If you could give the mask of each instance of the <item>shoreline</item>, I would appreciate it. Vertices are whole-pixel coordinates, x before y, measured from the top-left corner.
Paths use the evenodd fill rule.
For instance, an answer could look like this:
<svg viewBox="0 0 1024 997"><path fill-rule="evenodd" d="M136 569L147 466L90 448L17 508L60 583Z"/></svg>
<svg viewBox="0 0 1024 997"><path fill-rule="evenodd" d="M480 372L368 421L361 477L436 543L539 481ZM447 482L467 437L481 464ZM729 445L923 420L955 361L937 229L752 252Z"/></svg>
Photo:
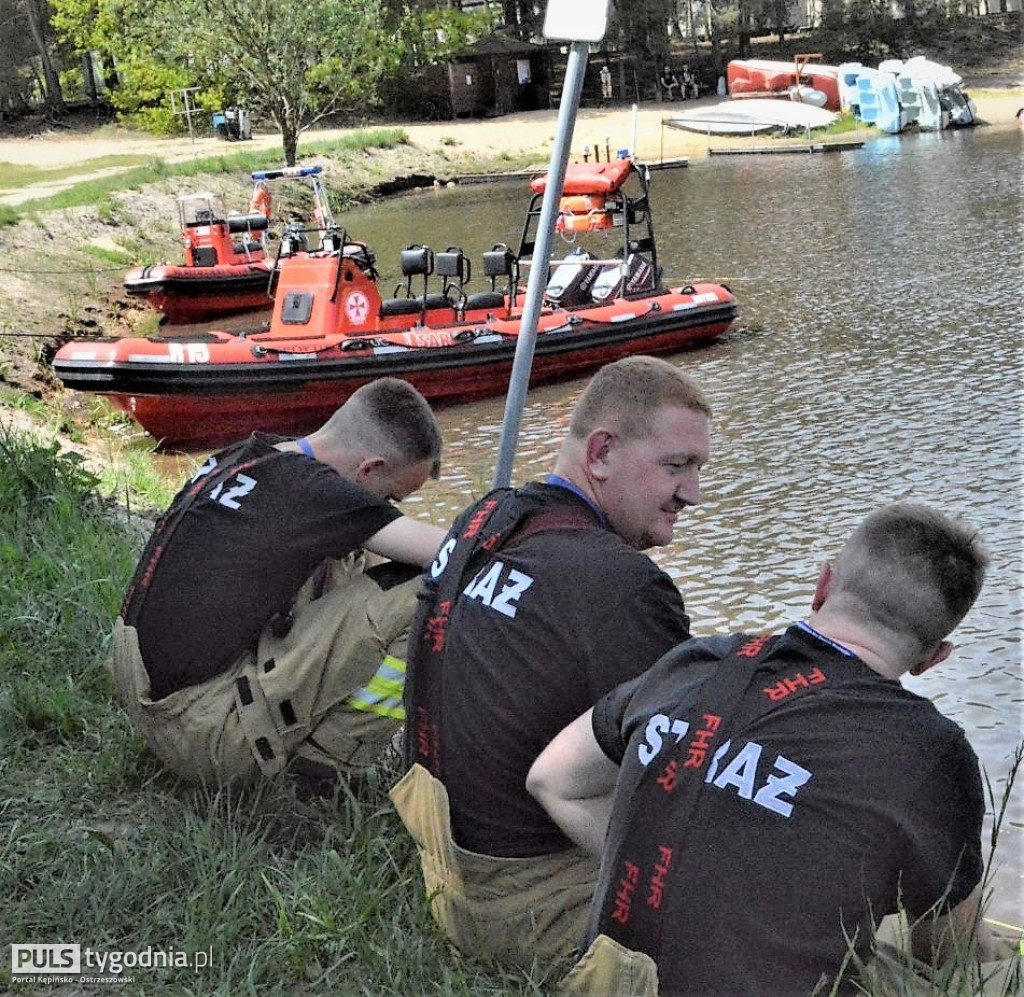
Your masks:
<svg viewBox="0 0 1024 997"><path fill-rule="evenodd" d="M31 138L0 138L0 162L46 170L78 164L85 166L92 160L114 155L145 155L171 162L207 158L235 149L279 151L279 134L259 134L246 143L227 143L212 136L157 138L130 133L119 134L105 127L87 135L48 132ZM330 139L357 131L396 128L406 131L412 146L425 151L456 147L485 159L510 154L549 157L556 130L558 109L515 113L493 118L414 123L394 122L368 122L356 127L305 131L300 139L300 158L302 141ZM570 151L577 156L584 145L613 150L629 147L639 159L652 160L683 157L702 158L708 155L708 135L661 127L663 120L682 109L717 105L723 98L711 96L683 102L648 102L600 107L581 107L578 112ZM976 104L982 127L1016 126L1015 113L1024 106L1024 85L1010 88L966 88ZM739 149L745 143L765 141L755 137L713 136L714 140Z"/></svg>

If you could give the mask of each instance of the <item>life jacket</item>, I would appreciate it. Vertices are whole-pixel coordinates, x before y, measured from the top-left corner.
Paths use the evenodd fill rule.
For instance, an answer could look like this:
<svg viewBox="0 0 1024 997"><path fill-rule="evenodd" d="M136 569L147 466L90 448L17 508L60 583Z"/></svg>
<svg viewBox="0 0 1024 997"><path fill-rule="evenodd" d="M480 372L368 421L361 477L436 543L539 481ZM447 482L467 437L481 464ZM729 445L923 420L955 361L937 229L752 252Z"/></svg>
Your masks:
<svg viewBox="0 0 1024 997"><path fill-rule="evenodd" d="M272 196L268 188L264 184L259 184L255 189L252 196L249 207L249 214L258 212L269 219L271 214L272 206Z"/></svg>
<svg viewBox="0 0 1024 997"><path fill-rule="evenodd" d="M513 536L519 538L542 529L573 528L602 528L595 513L559 486L547 488L495 489L458 516L441 547L438 556L425 575L410 633L405 698L405 706L408 728L405 739L405 765L421 764L440 780L444 776L439 721L445 681L445 651L450 617L457 599L485 560L508 543Z"/></svg>

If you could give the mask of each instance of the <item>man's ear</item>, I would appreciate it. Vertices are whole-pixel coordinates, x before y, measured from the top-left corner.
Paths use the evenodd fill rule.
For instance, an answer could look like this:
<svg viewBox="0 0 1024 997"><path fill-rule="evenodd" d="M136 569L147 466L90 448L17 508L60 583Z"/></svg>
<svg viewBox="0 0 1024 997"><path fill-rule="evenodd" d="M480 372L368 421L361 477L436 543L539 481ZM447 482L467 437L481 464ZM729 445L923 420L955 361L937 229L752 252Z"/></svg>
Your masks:
<svg viewBox="0 0 1024 997"><path fill-rule="evenodd" d="M949 641L943 640L932 654L916 665L909 669L910 674L916 676L921 674L938 664L947 659L953 650L953 644Z"/></svg>
<svg viewBox="0 0 1024 997"><path fill-rule="evenodd" d="M586 454L587 471L598 480L603 480L607 478L609 473L609 458L615 446L617 439L614 433L603 429L597 429L587 437Z"/></svg>
<svg viewBox="0 0 1024 997"><path fill-rule="evenodd" d="M814 595L812 599L812 609L815 613L824 605L831 591L834 575L830 562L826 560L822 564L816 586Z"/></svg>
<svg viewBox="0 0 1024 997"><path fill-rule="evenodd" d="M363 458L356 467L354 474L354 479L355 483L360 484L364 483L370 475L382 473L387 468L387 461L382 457L377 456Z"/></svg>

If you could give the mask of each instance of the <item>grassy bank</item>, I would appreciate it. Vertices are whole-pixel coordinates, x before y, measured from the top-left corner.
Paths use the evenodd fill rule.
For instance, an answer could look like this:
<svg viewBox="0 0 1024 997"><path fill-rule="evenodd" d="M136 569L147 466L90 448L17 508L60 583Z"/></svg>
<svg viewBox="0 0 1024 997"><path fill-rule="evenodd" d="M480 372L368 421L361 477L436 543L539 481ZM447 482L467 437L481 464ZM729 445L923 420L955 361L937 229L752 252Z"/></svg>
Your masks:
<svg viewBox="0 0 1024 997"><path fill-rule="evenodd" d="M251 791L215 795L189 787L171 777L151 758L115 704L103 662L109 630L135 562L139 535L113 516L98 482L76 459L0 425L0 707L0 893L5 899L0 931L0 991L12 986L6 955L10 942L75 942L99 952L162 951L210 953L211 966L128 970L125 993L242 994L538 994L543 979L488 973L453 956L437 936L425 905L413 848L386 799L394 765L331 801L302 802L286 780ZM54 993L55 987L18 985L17 993Z"/></svg>

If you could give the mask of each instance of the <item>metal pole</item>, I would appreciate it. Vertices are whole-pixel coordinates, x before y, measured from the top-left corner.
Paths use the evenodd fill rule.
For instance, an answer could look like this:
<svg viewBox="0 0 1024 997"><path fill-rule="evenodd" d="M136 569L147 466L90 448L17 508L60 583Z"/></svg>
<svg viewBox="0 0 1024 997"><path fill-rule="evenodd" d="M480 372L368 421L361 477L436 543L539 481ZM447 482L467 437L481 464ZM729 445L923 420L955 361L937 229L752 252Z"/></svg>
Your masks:
<svg viewBox="0 0 1024 997"><path fill-rule="evenodd" d="M589 48L589 42L573 41L570 47L552 154L542 204L520 329L506 401L493 487L504 487L509 484L517 446L520 423L528 387L544 290L546 283L550 250L575 122L584 80Z"/></svg>

